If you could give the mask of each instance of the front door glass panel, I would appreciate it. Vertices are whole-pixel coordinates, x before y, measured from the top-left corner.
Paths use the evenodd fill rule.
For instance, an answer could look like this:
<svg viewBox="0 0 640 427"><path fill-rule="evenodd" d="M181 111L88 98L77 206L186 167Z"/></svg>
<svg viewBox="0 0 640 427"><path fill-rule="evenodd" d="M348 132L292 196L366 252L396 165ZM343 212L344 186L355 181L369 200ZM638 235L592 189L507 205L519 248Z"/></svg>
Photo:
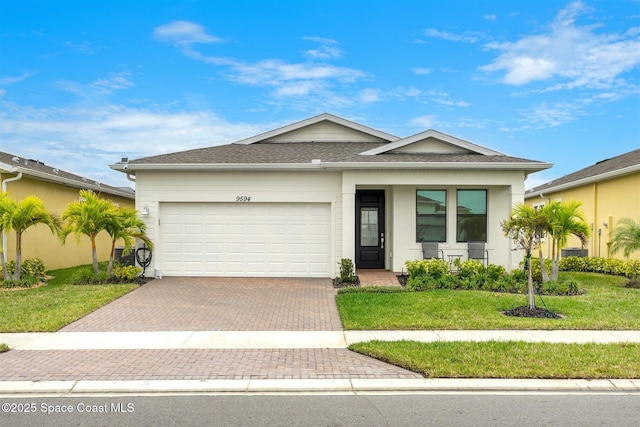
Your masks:
<svg viewBox="0 0 640 427"><path fill-rule="evenodd" d="M360 208L361 239L360 244L363 247L375 247L379 245L379 233L378 208L370 207Z"/></svg>

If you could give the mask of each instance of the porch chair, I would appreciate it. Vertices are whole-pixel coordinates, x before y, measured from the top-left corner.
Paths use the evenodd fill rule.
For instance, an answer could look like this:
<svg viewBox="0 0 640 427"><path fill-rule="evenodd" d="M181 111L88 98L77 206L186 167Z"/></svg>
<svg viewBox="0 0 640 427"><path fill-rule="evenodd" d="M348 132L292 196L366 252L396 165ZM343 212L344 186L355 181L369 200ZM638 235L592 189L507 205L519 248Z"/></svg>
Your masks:
<svg viewBox="0 0 640 427"><path fill-rule="evenodd" d="M439 242L429 241L431 242L422 242L423 259L431 259L435 258L444 259L444 251L439 249Z"/></svg>
<svg viewBox="0 0 640 427"><path fill-rule="evenodd" d="M468 241L468 259L479 260L483 262L483 265L488 266L489 264L489 260L488 251L485 247L485 242L473 241Z"/></svg>

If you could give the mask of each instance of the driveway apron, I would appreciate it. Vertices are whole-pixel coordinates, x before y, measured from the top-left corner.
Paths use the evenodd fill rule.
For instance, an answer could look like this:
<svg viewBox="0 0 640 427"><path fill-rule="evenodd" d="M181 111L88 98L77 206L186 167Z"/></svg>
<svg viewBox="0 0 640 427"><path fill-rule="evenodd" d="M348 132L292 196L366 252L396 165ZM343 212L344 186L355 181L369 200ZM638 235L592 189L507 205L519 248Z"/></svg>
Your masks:
<svg viewBox="0 0 640 427"><path fill-rule="evenodd" d="M62 329L69 332L102 331L306 331L342 330L341 324L335 304L335 294L330 279L281 278L205 278L166 277L154 280Z"/></svg>
<svg viewBox="0 0 640 427"><path fill-rule="evenodd" d="M296 335L308 331L342 331L341 324L335 303L335 293L330 279L266 278L200 278L166 277L152 281L62 329L64 333L85 332L206 331L231 333L235 331L254 332L258 338L262 331L287 331L295 343ZM391 379L422 378L420 375L341 348L172 348L138 349L13 350L0 355L0 381L32 381L85 380L108 381L147 380L330 379Z"/></svg>

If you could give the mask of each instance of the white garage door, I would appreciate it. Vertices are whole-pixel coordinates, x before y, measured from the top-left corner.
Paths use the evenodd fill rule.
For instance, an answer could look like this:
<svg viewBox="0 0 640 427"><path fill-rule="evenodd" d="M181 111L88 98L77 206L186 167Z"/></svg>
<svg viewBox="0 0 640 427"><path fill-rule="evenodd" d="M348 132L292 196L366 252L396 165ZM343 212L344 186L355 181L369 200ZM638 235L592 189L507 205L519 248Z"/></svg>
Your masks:
<svg viewBox="0 0 640 427"><path fill-rule="evenodd" d="M328 277L330 252L330 205L315 203L163 203L160 207L161 211L162 255L162 274L169 276L270 276Z"/></svg>

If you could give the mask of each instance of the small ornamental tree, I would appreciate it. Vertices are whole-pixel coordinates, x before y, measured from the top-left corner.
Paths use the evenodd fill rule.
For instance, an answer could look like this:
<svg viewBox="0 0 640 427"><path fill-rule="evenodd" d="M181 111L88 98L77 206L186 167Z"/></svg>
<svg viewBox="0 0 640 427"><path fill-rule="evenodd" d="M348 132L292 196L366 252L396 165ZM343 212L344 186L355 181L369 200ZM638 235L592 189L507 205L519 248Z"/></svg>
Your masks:
<svg viewBox="0 0 640 427"><path fill-rule="evenodd" d="M511 238L517 244L519 248L525 251L527 275L528 281L528 309L535 309L535 294L532 275L531 256L532 252L540 242L541 233L543 233L545 224L543 215L532 207L519 203L514 206L511 216L500 224L506 236Z"/></svg>

